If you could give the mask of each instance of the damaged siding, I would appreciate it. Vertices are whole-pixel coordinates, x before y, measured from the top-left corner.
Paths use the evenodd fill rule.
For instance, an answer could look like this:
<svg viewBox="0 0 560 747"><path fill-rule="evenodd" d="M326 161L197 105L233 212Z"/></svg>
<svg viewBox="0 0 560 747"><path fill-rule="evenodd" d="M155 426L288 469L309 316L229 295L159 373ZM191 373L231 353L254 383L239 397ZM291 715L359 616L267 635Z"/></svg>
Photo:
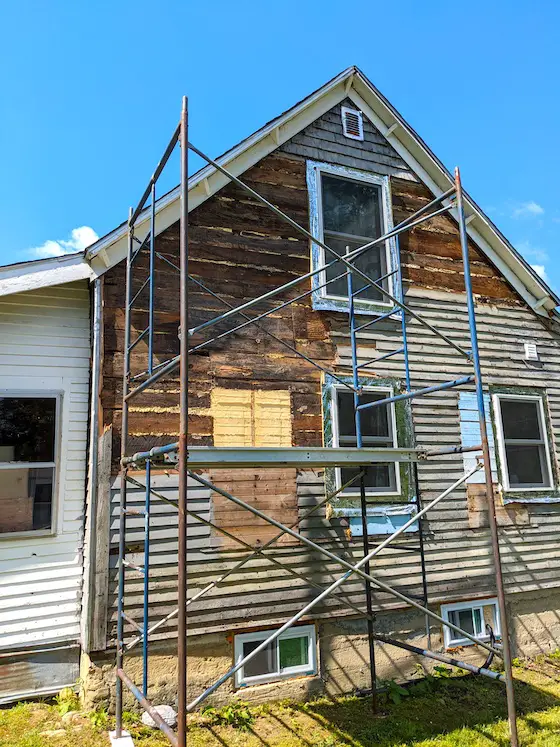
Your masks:
<svg viewBox="0 0 560 747"><path fill-rule="evenodd" d="M276 402L290 402L291 442L301 447L323 444L322 374L254 325L231 336L214 341L191 356L189 436L192 444L255 443L254 404L265 392ZM190 214L190 273L224 298L225 305L192 286L190 326L196 324L309 271L309 242L231 183ZM246 173L245 181L304 226L309 225L306 180L306 158L389 175L395 224L416 211L433 197L367 120L363 144L342 137L339 107L334 109ZM532 314L473 243L469 245L485 384L546 386L555 438L560 428L560 373L559 337ZM440 216L400 238L406 301L418 312L466 349L470 346L460 247L453 220ZM473 508L463 488L442 501L424 522L430 601L435 602L494 594L495 588L489 532L482 521L473 521ZM258 556L189 609L189 633L225 631L250 625L272 625L287 618L316 596L316 590ZM324 475L319 469L213 474L232 492L258 502L283 523L291 524L299 518L299 529L351 563L361 557L361 539L349 539L345 519L329 515L324 507L307 519L302 516L325 496ZM528 504L524 522L504 524L502 549L507 590L512 593L560 585L560 555L555 538L560 527L560 507ZM340 375L348 375L351 360L346 314L312 310L309 296L269 316L261 326ZM408 329L413 389L471 374L471 366L430 331L411 319ZM178 429L178 383L166 380L135 402L139 417L132 419L132 450L170 441ZM461 443L462 430L458 391L448 391L413 400L412 415L418 447L434 448ZM104 405L107 422L114 422L118 442L122 340L123 266L107 272L108 299L114 310L108 318ZM190 590L198 589L234 566L243 555L206 528L190 524L193 551L188 566ZM404 548L418 544L413 531L375 559L374 574L406 593L421 596L420 557ZM162 516L157 542L156 567L165 578L169 592L154 591L151 616L154 622L171 610L176 598L176 523L170 516L166 526ZM171 270L158 271L158 318L157 363L177 351L178 282ZM288 539L278 545L275 558L324 586L343 572L339 565ZM420 495L426 503L465 472L462 455L419 465ZM266 542L270 528L240 518L241 514L200 491L193 495L209 516L227 522L250 543ZM385 321L359 334L359 364L401 346L399 322ZM378 363L367 375L403 382L402 355ZM178 227L170 227L157 238L158 251L177 261ZM349 614L340 600L333 596L315 609L312 617L322 619ZM524 338L538 342L542 365L536 368L519 361ZM341 597L363 607L363 583L353 578L340 591ZM392 596L374 591L374 603L377 610L397 609L402 604ZM284 403L278 428L271 428L272 438L287 439L287 411ZM234 324L221 323L193 341L196 346ZM141 580L130 579L134 605L141 606ZM134 326L142 331L145 313L135 311ZM157 633L163 638L174 630L174 619ZM115 610L111 609L111 641L114 637Z"/></svg>

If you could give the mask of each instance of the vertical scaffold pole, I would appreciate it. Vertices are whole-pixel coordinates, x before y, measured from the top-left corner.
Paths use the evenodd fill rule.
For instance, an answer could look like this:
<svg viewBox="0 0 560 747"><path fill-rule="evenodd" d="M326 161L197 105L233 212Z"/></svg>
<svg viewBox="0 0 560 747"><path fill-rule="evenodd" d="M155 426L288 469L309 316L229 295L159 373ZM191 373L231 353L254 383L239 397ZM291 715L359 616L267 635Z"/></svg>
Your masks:
<svg viewBox="0 0 560 747"><path fill-rule="evenodd" d="M124 646L124 603L125 581L126 529L127 480L126 482L127 469L123 464L120 471L119 540L117 635L117 671L123 670ZM133 251L133 238L134 230L131 222L132 212L132 207L129 211L128 240L128 249L126 271L126 293L125 326L123 369L123 398L121 428L121 458L126 457L128 425L128 403L126 397L128 393L130 374L130 311L132 296L132 268L131 259ZM116 677L116 737L120 738L122 734L123 684L119 676Z"/></svg>
<svg viewBox="0 0 560 747"><path fill-rule="evenodd" d="M475 378L475 382L484 465L487 502L494 565L496 577L497 595L502 635L503 657L511 743L512 747L518 747L516 711L507 613L497 524L488 438L485 413L484 394L482 381L473 292L470 271L470 263L468 251L468 239L466 229L460 171L456 167L455 174L458 220L464 271L471 344L471 352Z"/></svg>
<svg viewBox="0 0 560 747"><path fill-rule="evenodd" d="M401 327L405 373L405 386L407 394L412 391L406 313L405 309L401 309ZM428 607L429 602L423 526L423 519L418 522L418 534L419 542L423 600L424 606ZM409 470L415 495L414 500L417 512L422 511L422 503L420 495L420 485L417 462L410 465ZM404 302L404 287L402 275L402 260L400 248L400 239L397 235L394 240L396 244L397 256L397 268L396 281L398 285L397 295ZM413 418L413 404L410 400L408 404L410 415L412 439L411 447L417 447ZM425 625L427 640L427 647L431 649L431 632L429 616L425 615Z"/></svg>
<svg viewBox="0 0 560 747"><path fill-rule="evenodd" d="M180 233L180 413L179 458L178 533L178 643L177 651L178 683L178 747L186 747L187 683L186 641L187 637L187 577L186 570L187 548L187 460L188 402L188 349L189 345L188 326L188 102L184 96L181 116L180 137L181 178Z"/></svg>
<svg viewBox="0 0 560 747"><path fill-rule="evenodd" d="M355 414L356 444L359 449L363 446L361 423L361 413L358 407L360 403L360 396L359 392L360 386L358 370L356 326L353 283L352 274L348 270L347 279L349 306L349 319L354 393L353 397ZM371 584L366 579L365 587L369 658L371 686L372 690L371 703L373 712L377 712L376 669L373 618L373 606ZM370 550L368 536L367 505L364 467L361 467L362 473L360 480L360 500L362 527L362 541L364 557L369 555ZM365 573L370 574L370 562L364 566ZM349 253L348 246L345 253Z"/></svg>
<svg viewBox="0 0 560 747"><path fill-rule="evenodd" d="M147 459L145 480L146 486L144 508L144 589L143 612L143 669L142 688L144 696L148 699L148 680L149 628L149 609L150 559L150 521L151 499L151 461ZM156 230L155 226L156 214L156 185L154 180L151 189L150 223L149 264L149 294L148 317L148 361L147 370L149 375L153 374L154 316L155 292L155 242Z"/></svg>

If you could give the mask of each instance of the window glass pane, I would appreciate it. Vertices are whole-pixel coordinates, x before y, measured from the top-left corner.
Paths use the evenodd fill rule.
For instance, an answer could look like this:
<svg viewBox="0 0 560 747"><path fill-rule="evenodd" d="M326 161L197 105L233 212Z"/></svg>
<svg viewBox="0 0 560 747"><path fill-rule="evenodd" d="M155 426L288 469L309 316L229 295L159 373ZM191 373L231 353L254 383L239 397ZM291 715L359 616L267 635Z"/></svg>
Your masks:
<svg viewBox="0 0 560 747"><path fill-rule="evenodd" d="M277 671L275 660L275 642L270 644L243 667L243 675L245 678L274 673ZM263 642L258 640L256 641L245 641L243 644L243 658L254 650Z"/></svg>
<svg viewBox="0 0 560 747"><path fill-rule="evenodd" d="M483 632L482 623L481 610L478 608L473 608L472 613L473 611L474 629L476 635L481 635Z"/></svg>
<svg viewBox="0 0 560 747"><path fill-rule="evenodd" d="M466 609L464 610L454 610L449 612L449 619L451 623L459 627L472 635L476 634L473 621L473 613L472 609ZM459 633L455 631L451 631L451 637L456 639L461 637Z"/></svg>
<svg viewBox="0 0 560 747"><path fill-rule="evenodd" d="M510 485L516 487L529 486L549 486L549 480L545 466L546 461L544 445L520 445L506 444L505 448L507 465Z"/></svg>
<svg viewBox="0 0 560 747"><path fill-rule="evenodd" d="M45 529L50 529L51 521L54 475L54 468L45 468L35 469L27 468L0 469L0 533L6 533Z"/></svg>
<svg viewBox="0 0 560 747"><path fill-rule="evenodd" d="M0 462L12 462L16 461L31 462L54 462L55 446L55 432L56 398L30 398L0 397Z"/></svg>
<svg viewBox="0 0 560 747"><path fill-rule="evenodd" d="M380 245L370 248L357 258L355 266L374 280L386 274L385 247ZM348 282L346 276L337 278L346 269L342 262L338 262L325 270L326 280L337 279L325 286L325 294L332 296L348 297ZM346 246L352 251L366 243L362 241L353 241L336 237L325 232L324 241L327 245L340 255L346 255ZM372 287L360 294L359 299L364 298L381 302L387 301L379 289ZM368 283L358 274L353 272L353 291L358 290ZM325 251L325 263L328 264L334 257ZM383 281L381 286L386 287L387 283Z"/></svg>
<svg viewBox="0 0 560 747"><path fill-rule="evenodd" d="M369 492L386 492L390 490L396 490L396 469L394 463L378 463L366 467L364 478L365 485ZM345 484L361 471L359 468L341 468L341 484ZM356 479L348 489L343 492L354 493L360 490L360 480Z"/></svg>
<svg viewBox="0 0 560 747"><path fill-rule="evenodd" d="M371 183L340 178L325 174L321 174L322 190L323 226L325 231L333 231L358 236L374 238L381 236L380 187Z"/></svg>
<svg viewBox="0 0 560 747"><path fill-rule="evenodd" d="M361 424L362 434L365 438L374 437L392 446L392 437L390 417L390 405L380 405L375 407L361 411ZM353 393L349 391L338 391L338 403L339 435L355 438L356 434ZM382 400L388 397L388 393L365 392L360 399L361 404Z"/></svg>
<svg viewBox="0 0 560 747"><path fill-rule="evenodd" d="M282 639L279 642L280 671L289 668L308 665L308 636L300 636L302 637Z"/></svg>
<svg viewBox="0 0 560 747"><path fill-rule="evenodd" d="M502 416L503 433L506 440L511 439L518 439L541 440L542 436L539 425L538 407L538 403L533 401L514 400L500 399L501 412Z"/></svg>

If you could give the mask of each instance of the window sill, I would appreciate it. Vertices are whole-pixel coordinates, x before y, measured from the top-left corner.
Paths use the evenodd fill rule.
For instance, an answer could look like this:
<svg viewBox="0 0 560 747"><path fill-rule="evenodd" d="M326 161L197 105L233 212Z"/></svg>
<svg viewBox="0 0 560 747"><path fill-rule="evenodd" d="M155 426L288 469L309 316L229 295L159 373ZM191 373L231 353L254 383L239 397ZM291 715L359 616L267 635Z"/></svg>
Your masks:
<svg viewBox="0 0 560 747"><path fill-rule="evenodd" d="M560 495L554 493L547 495L538 494L530 495L525 492L516 496L514 491L509 492L503 496L503 501L504 505L519 503L530 504L551 504L560 503Z"/></svg>
<svg viewBox="0 0 560 747"><path fill-rule="evenodd" d="M446 650L449 651L459 647L469 647L477 645L468 639L465 638L463 639L450 640L446 646ZM477 640L488 643L492 639L486 635L484 636L478 636ZM496 636L495 640L496 644L501 642L501 636Z"/></svg>
<svg viewBox="0 0 560 747"><path fill-rule="evenodd" d="M280 675L274 675L267 679L254 678L256 680L244 681L235 684L235 690L245 690L248 688L260 688L277 685L303 679L315 679L319 677L318 672L314 671L309 671L305 672L297 672Z"/></svg>
<svg viewBox="0 0 560 747"><path fill-rule="evenodd" d="M312 309L322 311L334 311L349 314L349 303L347 299L325 296L316 291L312 295ZM354 305L355 313L360 315L379 316L388 312L395 305L377 302L371 302L355 300ZM395 312L391 319L400 323L400 312Z"/></svg>
<svg viewBox="0 0 560 747"><path fill-rule="evenodd" d="M33 530L5 533L0 533L0 541L8 540L27 539L37 538L54 537L58 533L53 529L46 529L44 530Z"/></svg>

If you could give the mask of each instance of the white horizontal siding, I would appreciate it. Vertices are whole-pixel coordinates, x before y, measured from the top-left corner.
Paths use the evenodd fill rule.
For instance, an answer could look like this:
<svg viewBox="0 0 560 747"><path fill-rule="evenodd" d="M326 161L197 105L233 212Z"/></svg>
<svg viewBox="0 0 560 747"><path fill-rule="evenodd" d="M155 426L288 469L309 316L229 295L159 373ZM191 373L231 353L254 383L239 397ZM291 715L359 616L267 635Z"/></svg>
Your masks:
<svg viewBox="0 0 560 747"><path fill-rule="evenodd" d="M81 282L26 292L0 299L0 390L60 391L62 395L60 455L57 492L53 518L55 533L49 536L0 537L0 649L67 641L78 641L79 635L82 566L83 521L85 494L90 352L89 294L87 283Z"/></svg>

